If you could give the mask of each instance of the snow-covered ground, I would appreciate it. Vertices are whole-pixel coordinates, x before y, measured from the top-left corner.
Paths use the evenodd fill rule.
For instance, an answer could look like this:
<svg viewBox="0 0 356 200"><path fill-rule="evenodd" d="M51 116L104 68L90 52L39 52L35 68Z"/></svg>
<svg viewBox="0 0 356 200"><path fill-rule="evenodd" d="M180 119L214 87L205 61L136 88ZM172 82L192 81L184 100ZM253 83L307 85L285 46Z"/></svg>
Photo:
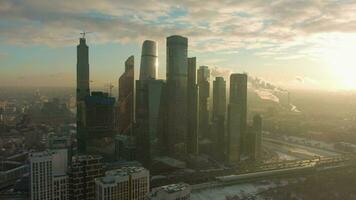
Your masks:
<svg viewBox="0 0 356 200"><path fill-rule="evenodd" d="M278 183L273 182L269 181L264 181L259 183L243 184L238 184L229 186L219 187L208 188L200 190L193 190L191 196L191 200L225 200L227 196L231 196L229 197L235 196L244 197L257 195L257 194L262 192L273 188L287 185L289 183L286 181L281 181ZM260 198L255 198L258 199L262 199Z"/></svg>

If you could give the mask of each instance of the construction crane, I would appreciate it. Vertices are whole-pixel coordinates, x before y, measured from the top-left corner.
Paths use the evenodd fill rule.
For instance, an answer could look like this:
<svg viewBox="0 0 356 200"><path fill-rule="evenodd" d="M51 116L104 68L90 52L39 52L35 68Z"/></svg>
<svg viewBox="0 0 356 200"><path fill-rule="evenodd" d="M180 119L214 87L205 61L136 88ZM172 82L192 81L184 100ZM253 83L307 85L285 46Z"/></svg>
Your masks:
<svg viewBox="0 0 356 200"><path fill-rule="evenodd" d="M82 35L82 38L85 38L85 35L93 32L88 32L84 31L79 34Z"/></svg>
<svg viewBox="0 0 356 200"><path fill-rule="evenodd" d="M108 89L108 93L110 97L112 94L112 90L114 87L115 86L111 83L109 83L105 85Z"/></svg>

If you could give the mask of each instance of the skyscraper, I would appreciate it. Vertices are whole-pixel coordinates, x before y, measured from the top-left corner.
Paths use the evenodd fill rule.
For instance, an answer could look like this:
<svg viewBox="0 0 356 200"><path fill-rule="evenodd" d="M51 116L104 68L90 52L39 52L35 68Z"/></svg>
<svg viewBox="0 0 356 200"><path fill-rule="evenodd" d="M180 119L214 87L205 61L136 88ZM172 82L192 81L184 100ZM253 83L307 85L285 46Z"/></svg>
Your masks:
<svg viewBox="0 0 356 200"><path fill-rule="evenodd" d="M231 164L236 164L240 161L240 157L244 149L245 145L244 145L247 126L246 122L247 114L247 81L248 77L247 74L231 74L230 79L230 98L228 110L228 142L227 161Z"/></svg>
<svg viewBox="0 0 356 200"><path fill-rule="evenodd" d="M200 136L202 137L206 137L210 136L209 133L209 115L208 104L210 93L210 71L208 67L206 66L201 66L198 70L198 76L199 96L199 128Z"/></svg>
<svg viewBox="0 0 356 200"><path fill-rule="evenodd" d="M213 119L215 119L219 117L223 117L225 120L226 110L226 82L223 77L216 77L213 83Z"/></svg>
<svg viewBox="0 0 356 200"><path fill-rule="evenodd" d="M184 37L175 35L167 38L167 80L167 99L168 103L167 112L167 127L168 129L166 133L168 139L167 144L168 148L168 153L172 155L185 154L186 150L187 122L187 77L188 69L187 71L188 63L187 55L188 47L188 39Z"/></svg>
<svg viewBox="0 0 356 200"><path fill-rule="evenodd" d="M125 62L125 71L121 76L119 79L119 96L118 100L119 108L119 125L118 123L119 129L119 134L132 135L133 124L134 120L134 56L130 56Z"/></svg>
<svg viewBox="0 0 356 200"><path fill-rule="evenodd" d="M161 101L162 91L164 87L165 83L163 80L136 80L136 126L135 133L137 144L137 148L138 152L137 159L143 163L145 167L149 167L150 162L152 157L158 154L158 126L160 122L159 119L159 114L161 106Z"/></svg>
<svg viewBox="0 0 356 200"><path fill-rule="evenodd" d="M213 129L212 129L214 133L213 136L213 141L216 147L215 152L216 158L220 160L224 160L225 156L226 146L225 122L226 110L226 82L223 77L216 77L215 81L213 83Z"/></svg>
<svg viewBox="0 0 356 200"><path fill-rule="evenodd" d="M85 97L90 95L89 80L89 49L87 45L86 44L86 40L83 36L79 41L80 41L79 45L77 47L77 101L79 100L80 101L84 100Z"/></svg>
<svg viewBox="0 0 356 200"><path fill-rule="evenodd" d="M136 111L135 115L136 121L136 128L135 133L137 144L138 155L137 156L138 160L142 162L148 168L152 157L158 154L158 120L161 103L162 90L165 83L163 80L156 80L157 68L158 68L157 51L157 46L155 41L145 40L142 47L140 74L140 79L136 81Z"/></svg>
<svg viewBox="0 0 356 200"><path fill-rule="evenodd" d="M187 152L190 154L197 154L198 152L198 87L196 83L196 57L191 57L193 58L188 58L188 89L187 93L188 97L188 111L187 115L188 119L187 146Z"/></svg>
<svg viewBox="0 0 356 200"><path fill-rule="evenodd" d="M145 80L156 79L157 75L158 61L158 53L156 41L146 40L143 43L142 47L141 62L140 71L140 75L139 80Z"/></svg>
<svg viewBox="0 0 356 200"><path fill-rule="evenodd" d="M77 130L78 150L79 152L84 153L86 150L86 133L83 127L83 114L84 110L83 106L85 97L90 95L89 80L89 58L88 47L86 44L86 38L82 37L78 46L77 47L77 89L76 93L77 109Z"/></svg>

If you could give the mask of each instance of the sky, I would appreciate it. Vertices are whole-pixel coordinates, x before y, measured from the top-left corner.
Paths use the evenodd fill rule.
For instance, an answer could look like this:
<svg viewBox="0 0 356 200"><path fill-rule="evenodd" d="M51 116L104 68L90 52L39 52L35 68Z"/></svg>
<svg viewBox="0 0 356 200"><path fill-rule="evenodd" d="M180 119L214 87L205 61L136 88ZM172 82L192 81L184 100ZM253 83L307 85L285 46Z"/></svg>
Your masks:
<svg viewBox="0 0 356 200"><path fill-rule="evenodd" d="M147 39L158 41L159 52L159 78L165 79L166 58L165 53L166 36L181 35L189 38L188 56L197 58L198 65L208 65L214 75L245 72L252 76L261 78L276 85L286 88L336 90L356 90L356 1L352 0L240 0L164 0L160 1L148 0L78 0L74 1L16 0L0 0L0 86L57 86L74 87L76 75L76 47L81 31L93 32L86 35L90 53L90 79L93 87L103 87L110 83L115 85L124 68L124 61L131 55L135 56L136 75L138 74L142 42Z"/></svg>

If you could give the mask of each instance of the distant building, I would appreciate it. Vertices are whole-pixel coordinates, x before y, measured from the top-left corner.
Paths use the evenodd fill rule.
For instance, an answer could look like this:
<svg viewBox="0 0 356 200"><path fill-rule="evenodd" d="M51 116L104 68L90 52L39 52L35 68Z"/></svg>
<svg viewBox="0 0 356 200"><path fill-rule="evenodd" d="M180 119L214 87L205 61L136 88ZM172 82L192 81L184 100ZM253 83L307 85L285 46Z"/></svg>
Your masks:
<svg viewBox="0 0 356 200"><path fill-rule="evenodd" d="M178 184L174 184L163 186L156 188L155 187L149 195L148 194L148 199L151 200L188 200L190 199L191 189L190 185L184 183L180 183Z"/></svg>
<svg viewBox="0 0 356 200"><path fill-rule="evenodd" d="M119 134L115 136L115 154L116 160L122 160L131 161L136 159L136 146L134 138L126 135L124 135Z"/></svg>
<svg viewBox="0 0 356 200"><path fill-rule="evenodd" d="M5 185L10 184L19 179L26 173L28 173L28 165L25 164L21 162L7 160L7 161L2 160L4 161L1 161L0 170L0 185Z"/></svg>
<svg viewBox="0 0 356 200"><path fill-rule="evenodd" d="M236 164L238 163L246 145L245 144L245 137L247 129L247 78L248 80L247 74L231 74L230 79L230 98L228 110L228 120L227 125L228 129L227 160L229 164Z"/></svg>
<svg viewBox="0 0 356 200"><path fill-rule="evenodd" d="M187 143L186 141L187 147L187 153L192 154L198 154L198 108L199 110L198 91L199 93L198 87L196 81L197 72L196 67L196 59L197 58L193 57L192 58L188 58L188 87L187 91L188 101L188 110L187 117L188 122Z"/></svg>
<svg viewBox="0 0 356 200"><path fill-rule="evenodd" d="M48 143L48 148L52 150L63 150L67 152L68 164L69 165L70 165L72 154L73 156L72 149L72 144L71 137L68 135L60 135L52 133L53 134L49 134Z"/></svg>
<svg viewBox="0 0 356 200"><path fill-rule="evenodd" d="M263 124L261 115L255 115L253 119L253 124L252 128L254 132L256 140L255 141L255 160L260 160L262 157L263 150L262 149L262 128Z"/></svg>
<svg viewBox="0 0 356 200"><path fill-rule="evenodd" d="M251 161L257 161L261 159L262 155L262 117L259 115L255 115L253 118L253 122L252 126L249 126L248 129L247 136L246 134L247 151L246 153L248 157Z"/></svg>
<svg viewBox="0 0 356 200"><path fill-rule="evenodd" d="M83 106L85 97L89 96L90 94L89 81L90 80L89 75L89 49L87 45L86 44L86 38L82 37L78 46L77 47L77 88L76 92L77 112L77 129L78 151L81 152L85 152L85 146L86 148L85 141L85 132L83 128L83 111L84 113Z"/></svg>
<svg viewBox="0 0 356 200"><path fill-rule="evenodd" d="M69 171L69 200L95 200L95 179L104 175L103 169L102 158L101 156L85 155L79 155L77 156L73 156L72 163L71 167Z"/></svg>
<svg viewBox="0 0 356 200"><path fill-rule="evenodd" d="M118 130L119 134L129 135L132 136L133 127L134 119L134 56L130 56L125 62L125 71L121 76L119 79L119 94L118 101L119 109L118 114L119 122L118 126L119 128Z"/></svg>
<svg viewBox="0 0 356 200"><path fill-rule="evenodd" d="M177 155L184 155L186 152L187 121L187 85L188 61L187 57L188 51L188 39L184 37L175 35L167 38L167 71L167 95L167 128L166 132L168 141L167 142L168 151L167 153L174 156Z"/></svg>
<svg viewBox="0 0 356 200"><path fill-rule="evenodd" d="M198 68L197 81L199 89L199 130L200 134L199 135L206 138L210 136L209 125L209 112L208 105L210 93L210 71L208 67L209 66L200 66L199 70Z"/></svg>
<svg viewBox="0 0 356 200"><path fill-rule="evenodd" d="M140 71L140 75L139 80L149 80L156 79L157 75L158 61L158 54L157 43L154 41L149 40L145 40L143 43L142 47L141 62Z"/></svg>
<svg viewBox="0 0 356 200"><path fill-rule="evenodd" d="M149 175L149 171L142 167L125 167L123 168L106 172L105 176L100 178L95 178L95 190L96 200L108 200L106 199L115 200L144 200L149 191L149 182L150 180Z"/></svg>
<svg viewBox="0 0 356 200"><path fill-rule="evenodd" d="M71 139L69 135L62 135L51 133L53 134L49 134L48 139L48 146L50 149L54 149L71 148Z"/></svg>

